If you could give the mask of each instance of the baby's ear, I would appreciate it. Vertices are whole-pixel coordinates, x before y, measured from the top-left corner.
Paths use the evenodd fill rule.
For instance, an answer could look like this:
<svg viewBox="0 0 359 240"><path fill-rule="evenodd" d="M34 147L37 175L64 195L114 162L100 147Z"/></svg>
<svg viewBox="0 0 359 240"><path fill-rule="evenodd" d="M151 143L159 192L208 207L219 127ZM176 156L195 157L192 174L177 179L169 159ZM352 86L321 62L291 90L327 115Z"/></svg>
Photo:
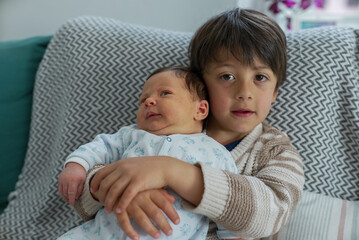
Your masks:
<svg viewBox="0 0 359 240"><path fill-rule="evenodd" d="M197 111L195 115L195 120L203 120L208 116L209 110L209 104L207 100L200 100L197 106Z"/></svg>

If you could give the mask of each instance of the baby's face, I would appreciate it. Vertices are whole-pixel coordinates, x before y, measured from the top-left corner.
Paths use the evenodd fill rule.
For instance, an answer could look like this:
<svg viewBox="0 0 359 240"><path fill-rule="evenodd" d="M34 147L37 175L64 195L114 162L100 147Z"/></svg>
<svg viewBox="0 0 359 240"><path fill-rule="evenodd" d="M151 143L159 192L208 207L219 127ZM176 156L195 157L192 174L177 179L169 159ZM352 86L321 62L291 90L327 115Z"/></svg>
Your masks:
<svg viewBox="0 0 359 240"><path fill-rule="evenodd" d="M158 135L185 134L200 132L202 129L198 127L198 121L195 120L195 116L200 100L194 100L189 91L185 85L185 79L176 76L174 72L170 71L166 71L154 75L146 81L143 87L142 93L140 97L140 106L137 113L137 123L139 128Z"/></svg>

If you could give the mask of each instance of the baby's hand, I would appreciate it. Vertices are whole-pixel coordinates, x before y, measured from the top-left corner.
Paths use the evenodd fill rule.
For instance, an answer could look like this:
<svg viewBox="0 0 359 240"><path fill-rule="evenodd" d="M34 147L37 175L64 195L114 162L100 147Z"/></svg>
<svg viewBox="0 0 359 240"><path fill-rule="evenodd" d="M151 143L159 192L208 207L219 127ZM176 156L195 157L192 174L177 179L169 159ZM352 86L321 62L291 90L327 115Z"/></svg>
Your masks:
<svg viewBox="0 0 359 240"><path fill-rule="evenodd" d="M86 179L86 171L84 167L77 163L73 163L71 162L67 164L65 168L61 173L59 177L58 184L58 188L60 193L64 200L68 202L71 206L74 206L75 200L79 199L78 198L81 194L83 190L85 181Z"/></svg>

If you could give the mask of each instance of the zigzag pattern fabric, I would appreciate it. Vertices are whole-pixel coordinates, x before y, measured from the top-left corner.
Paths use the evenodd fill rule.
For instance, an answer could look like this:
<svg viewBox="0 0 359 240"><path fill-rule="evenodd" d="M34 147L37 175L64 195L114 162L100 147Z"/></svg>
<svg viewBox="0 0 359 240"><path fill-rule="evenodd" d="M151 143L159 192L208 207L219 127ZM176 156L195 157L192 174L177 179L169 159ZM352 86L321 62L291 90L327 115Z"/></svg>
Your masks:
<svg viewBox="0 0 359 240"><path fill-rule="evenodd" d="M288 57L287 80L279 92L279 96L268 117L269 122L288 134L293 144L299 151L303 157L305 177L305 190L347 200L359 200L359 55L359 31L348 28L327 27L310 29L292 33L287 35L288 45Z"/></svg>
<svg viewBox="0 0 359 240"><path fill-rule="evenodd" d="M142 84L151 71L164 65L188 65L187 49L192 33L175 32L136 25L126 24L116 20L98 17L81 17L69 21L55 34L48 48L37 74L34 92L34 100L29 144L24 166L15 190L10 197L10 203L0 218L0 239L53 239L81 222L72 209L61 198L57 190L57 179L67 155L80 145L93 139L100 132L114 132L120 127L134 122L138 98ZM305 188L311 191L350 200L359 200L359 85L358 32L345 28L325 28L298 32L288 35L288 47L289 61L287 81L281 90L268 120L289 135L294 145L303 155L307 182Z"/></svg>
<svg viewBox="0 0 359 240"><path fill-rule="evenodd" d="M156 68L167 65L188 65L187 49L188 43L192 34L172 32L139 26L126 24L109 19L90 17L81 17L66 23L53 37L38 71L35 86L34 99L29 147L22 173L10 201L9 205L0 218L0 239L4 240L17 239L21 240L30 239L53 239L80 223L80 219L70 207L61 199L57 189L57 179L67 155L80 145L91 140L98 134L102 132L116 132L121 126L134 123L142 84L150 73Z"/></svg>

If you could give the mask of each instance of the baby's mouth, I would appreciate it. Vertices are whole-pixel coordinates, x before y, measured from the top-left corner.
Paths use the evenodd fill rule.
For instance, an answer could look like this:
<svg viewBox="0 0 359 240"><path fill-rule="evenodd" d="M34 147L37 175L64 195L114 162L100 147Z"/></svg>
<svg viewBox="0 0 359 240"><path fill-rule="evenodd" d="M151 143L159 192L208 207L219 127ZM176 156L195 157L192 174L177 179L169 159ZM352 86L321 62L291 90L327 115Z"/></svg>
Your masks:
<svg viewBox="0 0 359 240"><path fill-rule="evenodd" d="M158 116L160 116L160 114L152 112L147 112L146 115L146 119Z"/></svg>

